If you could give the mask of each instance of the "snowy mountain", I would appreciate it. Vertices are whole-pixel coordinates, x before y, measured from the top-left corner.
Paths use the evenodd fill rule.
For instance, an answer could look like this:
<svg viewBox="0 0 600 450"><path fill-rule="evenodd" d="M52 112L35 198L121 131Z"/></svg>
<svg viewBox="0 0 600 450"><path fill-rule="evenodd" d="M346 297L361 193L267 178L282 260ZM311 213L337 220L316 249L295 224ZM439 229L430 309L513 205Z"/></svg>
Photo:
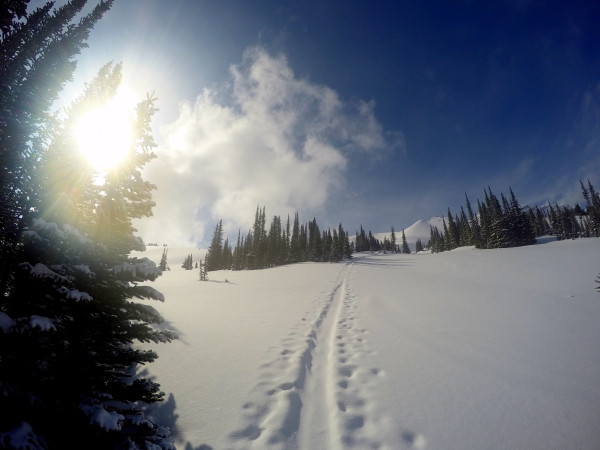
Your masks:
<svg viewBox="0 0 600 450"><path fill-rule="evenodd" d="M412 251L414 251L417 239L421 239L422 244L426 246L430 238L430 226L434 226L441 230L443 229L442 221L442 217L433 217L428 220L419 220L404 230L407 242ZM389 239L391 235L391 229L387 232L379 232L373 234L375 238L382 242L386 237ZM395 229L395 233L398 244L401 244L401 239L402 229Z"/></svg>
<svg viewBox="0 0 600 450"><path fill-rule="evenodd" d="M179 332L180 341L152 346L161 357L147 368L169 397L153 414L174 429L180 448L249 449L338 449L349 448L416 449L596 448L600 438L598 426L600 359L600 299L593 287L600 265L600 239L577 239L509 249L483 250L464 248L438 254L357 254L349 263L305 263L255 271L211 271L207 282L199 282L197 271L185 271L178 266L193 249L169 250L171 269L153 284L166 295L166 301L155 305L166 319L166 326ZM407 229L411 238L422 237L429 224L424 220ZM148 255L158 261L162 247L148 249Z"/></svg>

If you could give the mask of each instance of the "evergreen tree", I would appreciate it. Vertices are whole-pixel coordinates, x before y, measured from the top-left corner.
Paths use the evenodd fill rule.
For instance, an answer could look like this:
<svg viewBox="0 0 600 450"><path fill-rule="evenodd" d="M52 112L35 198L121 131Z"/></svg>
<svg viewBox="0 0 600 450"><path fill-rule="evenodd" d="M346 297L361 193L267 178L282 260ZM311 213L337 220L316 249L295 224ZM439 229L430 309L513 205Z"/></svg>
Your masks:
<svg viewBox="0 0 600 450"><path fill-rule="evenodd" d="M227 270L231 269L233 258L232 251L228 241L228 239L225 239L223 246L221 261L221 268L225 270Z"/></svg>
<svg viewBox="0 0 600 450"><path fill-rule="evenodd" d="M203 264L202 259L200 259L199 262L198 267L199 265L199 280L202 281L206 281L208 280L207 267L205 261Z"/></svg>
<svg viewBox="0 0 600 450"><path fill-rule="evenodd" d="M447 214L448 220L447 231L445 231L447 249L450 250L454 249L458 247L460 242L459 230L457 225L449 209L448 210L448 216Z"/></svg>
<svg viewBox="0 0 600 450"><path fill-rule="evenodd" d="M74 58L86 45L87 37L95 24L112 5L112 0L104 1L97 4L90 13L75 21L87 1L74 1L54 10L51 2L27 14L27 0L13 0L8 3L4 2L0 15L0 164L0 196L2 203L0 210L0 289L3 294L11 288L11 282L16 266L16 253L21 233L31 220L39 201L38 196L42 191L36 175L39 162L43 153L42 141L52 127L50 109L65 83L71 79L76 65Z"/></svg>
<svg viewBox="0 0 600 450"><path fill-rule="evenodd" d="M164 271L168 270L168 266L167 257L168 250L166 246L163 250L163 251L159 265L159 269L162 271Z"/></svg>
<svg viewBox="0 0 600 450"><path fill-rule="evenodd" d="M292 231L290 242L289 259L291 263L300 262L301 258L300 233L300 226L299 221L298 212L296 212L294 218L293 226Z"/></svg>
<svg viewBox="0 0 600 450"><path fill-rule="evenodd" d="M417 238L415 248L415 250L417 253L423 251L424 249L422 242L420 238Z"/></svg>
<svg viewBox="0 0 600 450"><path fill-rule="evenodd" d="M398 252L397 240L396 237L394 228L392 225L391 229L391 233L390 242L392 250L394 253Z"/></svg>
<svg viewBox="0 0 600 450"><path fill-rule="evenodd" d="M193 259L192 254L188 254L190 255L187 255L184 261L181 266L183 269L188 270L192 270L193 268Z"/></svg>
<svg viewBox="0 0 600 450"><path fill-rule="evenodd" d="M215 227L215 230L209 247L208 252L205 258L205 262L208 271L220 270L222 267L223 239L222 220L220 220Z"/></svg>
<svg viewBox="0 0 600 450"><path fill-rule="evenodd" d="M401 235L402 243L402 253L406 254L410 254L411 252L407 242L404 230L402 230L402 237Z"/></svg>
<svg viewBox="0 0 600 450"><path fill-rule="evenodd" d="M588 188L585 187L582 181L580 181L581 186L584 198L586 201L587 225L589 229L589 233L591 236L600 237L600 193L596 192L595 189L588 179Z"/></svg>
<svg viewBox="0 0 600 450"><path fill-rule="evenodd" d="M25 230L2 241L11 265L0 303L3 331L0 335L0 444L5 445L15 432L23 433L33 448L93 448L172 447L167 431L144 414L145 406L163 399L158 384L136 374L137 366L153 361L157 356L155 352L134 347L135 342L168 342L176 336L171 332L152 328L163 320L155 309L134 299L165 300L157 290L139 283L154 280L161 272L149 259L129 257L130 251L144 248L142 241L134 236L133 219L151 215L153 186L140 178L141 167L154 157L150 120L156 110L151 97L137 106L134 143L124 163L105 174L103 185L89 183L95 176L94 168L82 164L73 146L71 127L82 106L112 95L121 75L120 66L106 65L67 112L67 118L40 132L44 140L35 140L33 124L12 128L12 142L2 141L3 164L24 177L16 187L8 177L2 179L2 186L24 202L16 207L28 210L18 221L12 220L15 208L6 215L14 226L11 232ZM103 2L76 25L69 23L87 2L73 1L53 12L49 3L6 32L3 27L2 58L6 58L7 45L16 45L21 53L16 58L32 58L30 71L20 71L18 60L7 67L2 63L2 114L8 114L10 121L27 109L43 121L49 97L46 90L62 83L61 69L70 73L71 57L82 47L89 30L111 3ZM34 143L48 147L29 151L17 143Z"/></svg>
<svg viewBox="0 0 600 450"><path fill-rule="evenodd" d="M322 239L320 230L315 217L310 223L309 221L308 230L308 260L313 261L321 261L322 257Z"/></svg>
<svg viewBox="0 0 600 450"><path fill-rule="evenodd" d="M477 248L481 248L482 243L481 232L481 227L479 222L473 211L470 201L468 197L465 192L465 194L467 211L470 230L470 236L469 245L473 245L477 247Z"/></svg>

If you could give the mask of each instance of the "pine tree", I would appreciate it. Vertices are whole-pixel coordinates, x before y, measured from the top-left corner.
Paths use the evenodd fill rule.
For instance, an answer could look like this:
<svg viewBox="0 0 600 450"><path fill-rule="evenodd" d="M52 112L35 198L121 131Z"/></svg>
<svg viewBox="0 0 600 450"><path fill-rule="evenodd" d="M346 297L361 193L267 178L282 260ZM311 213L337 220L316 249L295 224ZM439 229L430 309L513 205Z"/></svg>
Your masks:
<svg viewBox="0 0 600 450"><path fill-rule="evenodd" d="M473 211L470 201L466 193L465 194L467 211L470 229L471 231L470 236L470 240L468 245L473 245L477 247L477 248L481 248L482 242L481 231L481 227L479 222Z"/></svg>
<svg viewBox="0 0 600 450"><path fill-rule="evenodd" d="M221 268L225 270L230 270L232 267L233 259L232 250L229 244L229 243L228 239L225 239L223 246L221 264Z"/></svg>
<svg viewBox="0 0 600 450"><path fill-rule="evenodd" d="M112 0L102 1L88 14L75 21L87 1L74 1L54 10L51 2L27 14L27 0L12 0L8 5L5 1L0 14L0 160L0 196L2 203L0 210L0 289L2 294L11 288L11 280L16 267L15 260L19 237L32 218L41 189L36 179L36 169L42 154L41 140L47 135L47 129L52 127L50 108L65 83L70 80L76 66L74 58L85 47L88 36L95 23L111 8Z"/></svg>
<svg viewBox="0 0 600 450"><path fill-rule="evenodd" d="M582 181L580 181L581 186L584 198L586 201L586 211L588 216L587 220L589 229L589 234L596 237L600 237L600 193L597 192L589 180L588 181L588 188L585 187Z"/></svg>
<svg viewBox="0 0 600 450"><path fill-rule="evenodd" d="M190 255L187 255L181 267L186 270L192 270L193 268L193 259L192 254L188 254Z"/></svg>
<svg viewBox="0 0 600 450"><path fill-rule="evenodd" d="M136 375L138 365L152 362L157 356L155 352L136 348L134 342L168 342L176 336L171 332L152 328L163 320L154 308L135 299L165 300L157 290L139 283L154 280L161 272L149 259L129 257L130 251L144 248L142 241L134 236L133 219L151 215L151 186L140 177L141 167L154 157L150 120L156 110L151 97L138 105L135 142L125 163L105 174L103 186L90 185L94 169L81 164L73 150L70 128L79 107L99 97L111 95L120 77L120 66L107 65L67 111L68 117L44 131L48 148L42 153L26 152L9 162L2 161L26 177L21 181L27 196L27 214L19 219L23 232L3 242L9 243L12 281L0 300L0 309L5 326L0 334L0 387L0 442L3 446L18 429L35 448L107 448L169 446L168 431L144 415L145 405L162 400L158 383ZM52 3L32 14L13 34L3 34L2 47L23 29L48 38L42 49L33 53L39 58L36 73L20 73L26 77L9 89L27 85L28 95L39 93L43 104L46 76L50 86L61 82L52 79L79 49L89 29L103 13L98 7L78 25L67 26L86 1L74 1L51 13ZM16 96L2 113L11 114L30 107L37 99ZM16 152L15 142L33 142L32 135L23 135L34 128L20 127L13 131L20 136L9 145L2 143L2 151ZM2 102L6 101L4 85L8 75L2 72ZM18 64L8 69L19 72ZM111 2L105 2L101 7L107 9ZM19 242L10 250L10 242Z"/></svg>
<svg viewBox="0 0 600 450"><path fill-rule="evenodd" d="M199 262L198 267L199 265L199 280L202 281L207 281L208 279L207 267L205 261L204 264L200 258Z"/></svg>
<svg viewBox="0 0 600 450"><path fill-rule="evenodd" d="M422 242L420 238L417 238L415 248L416 253L423 251L424 249Z"/></svg>
<svg viewBox="0 0 600 450"><path fill-rule="evenodd" d="M167 257L168 249L166 246L163 250L163 251L159 265L159 269L162 271L164 271L168 270L168 266Z"/></svg>
<svg viewBox="0 0 600 450"><path fill-rule="evenodd" d="M205 263L207 266L207 270L210 271L220 270L222 267L223 239L222 220L220 220L215 227L215 230L209 247L208 252L205 258Z"/></svg>
<svg viewBox="0 0 600 450"><path fill-rule="evenodd" d="M296 212L294 218L290 243L289 259L291 263L300 262L301 258L300 233L300 228L298 212Z"/></svg>
<svg viewBox="0 0 600 450"><path fill-rule="evenodd" d="M307 258L311 261L320 261L322 258L322 242L321 233L315 217L310 223L309 221L308 230L308 253Z"/></svg>
<svg viewBox="0 0 600 450"><path fill-rule="evenodd" d="M448 250L454 249L458 247L460 242L460 239L458 227L449 209L448 210L448 216L447 234L445 231L446 239L446 245Z"/></svg>
<svg viewBox="0 0 600 450"><path fill-rule="evenodd" d="M411 254L410 249L407 242L404 230L402 230L402 234L401 238L402 242L402 253L407 254Z"/></svg>

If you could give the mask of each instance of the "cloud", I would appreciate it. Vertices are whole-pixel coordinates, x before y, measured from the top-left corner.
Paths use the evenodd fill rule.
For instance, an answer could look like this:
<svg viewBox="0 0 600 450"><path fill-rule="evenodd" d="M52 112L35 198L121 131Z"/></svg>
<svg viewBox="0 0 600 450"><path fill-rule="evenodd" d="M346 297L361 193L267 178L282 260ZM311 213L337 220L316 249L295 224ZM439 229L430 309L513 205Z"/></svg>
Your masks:
<svg viewBox="0 0 600 450"><path fill-rule="evenodd" d="M373 102L344 102L333 89L296 78L284 56L272 56L259 47L246 50L242 63L231 67L229 81L216 89L204 89L194 102L185 101L180 104L178 118L163 128L159 139L162 143L158 159L149 165L145 174L148 180L157 184L155 217L138 223L139 232L146 241L179 245L192 242L205 244L211 237L214 223L222 218L232 238L240 227L244 233L252 223L256 206L265 205L269 215L286 215L297 210L306 218L325 210L334 193L344 188L348 159L359 155L366 160L376 159L404 141L399 133L388 138L375 116Z"/></svg>

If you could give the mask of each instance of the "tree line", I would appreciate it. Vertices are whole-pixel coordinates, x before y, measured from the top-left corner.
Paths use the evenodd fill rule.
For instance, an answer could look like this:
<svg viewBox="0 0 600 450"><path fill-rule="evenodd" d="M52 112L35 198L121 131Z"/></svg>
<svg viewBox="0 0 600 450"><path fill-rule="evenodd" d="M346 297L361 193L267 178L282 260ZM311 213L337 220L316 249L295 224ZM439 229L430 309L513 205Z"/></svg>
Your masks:
<svg viewBox="0 0 600 450"><path fill-rule="evenodd" d="M394 227L391 227L390 238L386 235L382 241L374 237L371 231L365 232L361 224L360 231L356 231L354 243L352 241L352 247L353 251L360 252L367 251L388 253L386 252L410 254L411 251L407 242L404 230L402 230L400 243L397 243L397 238L395 232ZM423 249L422 245L418 239L416 251L424 250Z"/></svg>
<svg viewBox="0 0 600 450"><path fill-rule="evenodd" d="M465 194L466 205L461 207L460 213L453 215L449 208L441 230L431 225L429 246L433 253L450 250L462 246L473 246L484 249L513 247L533 244L539 236L554 235L558 240L600 236L600 195L588 179L587 186L580 180L581 190L586 203L584 209L578 203L574 207L548 203L546 207L527 208L520 205L513 191L509 188L509 195L500 194L499 199L488 186L484 191L484 201L477 200L477 214L475 214L469 199Z"/></svg>
<svg viewBox="0 0 600 450"><path fill-rule="evenodd" d="M239 230L235 247L231 246L228 239L223 239L223 231L222 220L217 223L205 259L205 263L208 271L225 269L234 270L250 270L267 268L287 264L310 261L317 262L335 262L351 258L353 250L348 234L341 224L336 228L321 230L315 218L307 223L300 223L299 214L295 213L293 222L288 215L285 225L280 216L274 215L267 230L266 223L266 208L258 206L256 210L254 224L252 228L243 236Z"/></svg>

